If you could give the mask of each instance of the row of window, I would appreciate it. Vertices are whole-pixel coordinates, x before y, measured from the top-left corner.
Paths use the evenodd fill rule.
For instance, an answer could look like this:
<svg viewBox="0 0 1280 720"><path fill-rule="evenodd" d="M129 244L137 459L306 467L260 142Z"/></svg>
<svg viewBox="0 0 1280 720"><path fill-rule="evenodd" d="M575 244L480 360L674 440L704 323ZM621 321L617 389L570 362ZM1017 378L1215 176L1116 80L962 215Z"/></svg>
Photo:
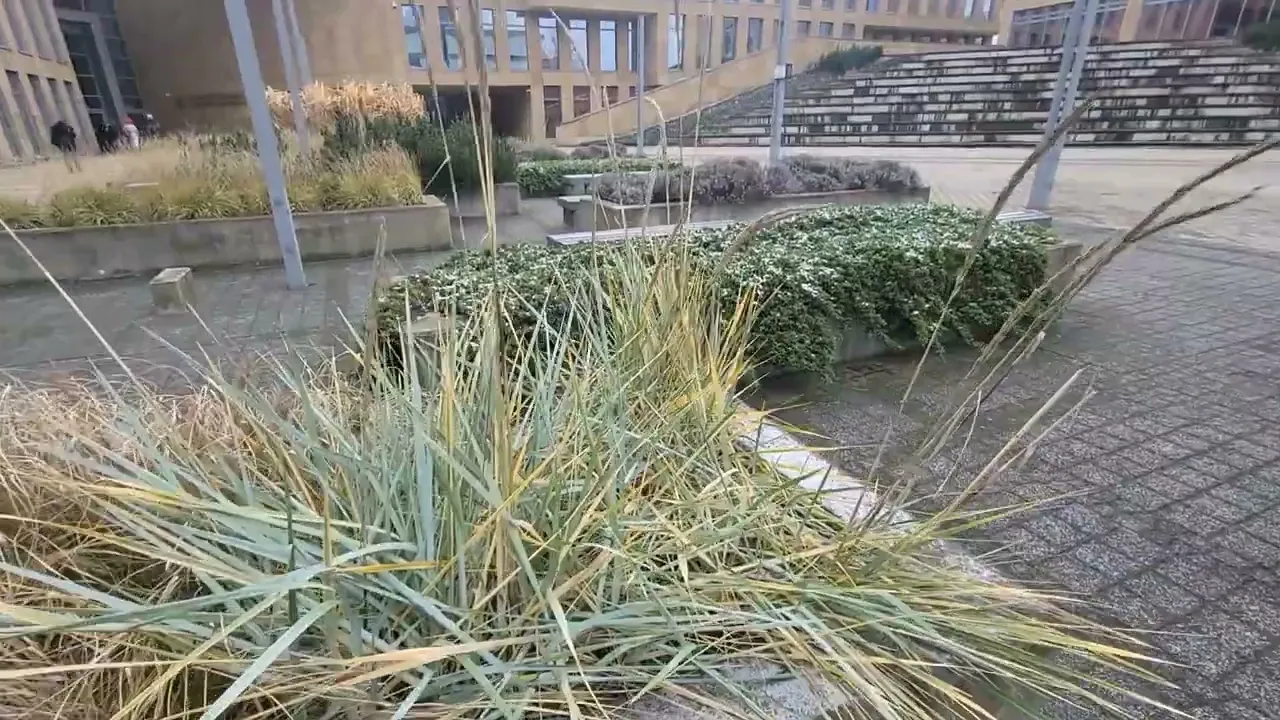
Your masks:
<svg viewBox="0 0 1280 720"><path fill-rule="evenodd" d="M591 94L592 90L591 86L572 86L572 116L566 116L563 110L561 86L555 84L542 87L545 137L554 138L556 128L565 121L585 115L592 111ZM606 105L616 104L619 100L619 86L609 85L604 87L604 95L603 100ZM629 97L636 97L637 87L633 85L629 87Z"/></svg>
<svg viewBox="0 0 1280 720"><path fill-rule="evenodd" d="M22 53L33 54L48 60L63 62L67 60L60 41L57 19L47 0L4 0L5 16L7 28L0 26L0 47L17 50Z"/></svg>
<svg viewBox="0 0 1280 720"><path fill-rule="evenodd" d="M3 93L0 93L0 130L8 147L15 158L24 158L43 153L48 147L48 127L58 120L63 119L75 126L80 137L93 137L88 128L81 127L80 117L74 110L75 89L70 82L33 75L22 76L17 72L9 70L4 72L15 107L11 107Z"/></svg>
<svg viewBox="0 0 1280 720"><path fill-rule="evenodd" d="M587 57L599 56L599 66L590 69L603 72L636 71L638 67L635 21L600 20L595 33L587 20L576 18L560 20L553 16L540 16L536 18L541 69L561 70L561 36L568 40L569 69L579 71L587 69ZM425 47L424 10L422 5L406 4L401 6L408 60L411 67L426 69L429 63ZM527 17L525 12L508 10L504 15L510 71L529 70ZM450 7L438 7L441 60L448 70L460 70L464 64L458 30ZM937 10L949 17L971 17L978 9L989 18L994 0L905 0L908 13L914 13L921 5L931 12ZM686 14L668 14L667 69L683 69L686 49ZM482 8L480 20L481 37L486 66L492 70L498 67L496 13L492 8ZM737 59L740 17L726 16L721 19L719 58L722 63ZM699 15L696 19L696 62L699 68L709 66L713 57L711 16ZM764 48L764 18L746 18L745 50L749 55ZM816 22L816 36L836 37L835 22ZM796 36L815 35L815 22L800 19L796 24ZM841 23L839 37L849 39L857 37L855 23ZM911 31L901 39L930 43L928 31ZM955 42L984 42L979 35L956 34ZM897 13L904 0L884 0L889 13ZM865 3L868 12L878 12L881 0L857 0ZM780 20L772 20L772 42L776 43L780 32ZM939 42L954 41L947 33L935 32ZM893 40L899 38L890 31L887 36L873 39Z"/></svg>

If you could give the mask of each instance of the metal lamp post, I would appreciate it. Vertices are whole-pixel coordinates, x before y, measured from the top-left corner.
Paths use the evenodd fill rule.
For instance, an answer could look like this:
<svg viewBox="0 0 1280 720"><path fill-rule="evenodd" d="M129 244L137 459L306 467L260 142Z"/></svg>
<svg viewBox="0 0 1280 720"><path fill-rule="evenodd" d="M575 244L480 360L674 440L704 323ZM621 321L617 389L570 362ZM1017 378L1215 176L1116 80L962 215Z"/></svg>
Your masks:
<svg viewBox="0 0 1280 720"><path fill-rule="evenodd" d="M245 0L224 0L224 4L247 104L249 108L264 179L268 191L274 224L283 260L287 285L291 290L300 290L307 286L296 236L296 232L287 194L277 140L266 101L264 85Z"/></svg>
<svg viewBox="0 0 1280 720"><path fill-rule="evenodd" d="M1088 53L1094 22L1098 12L1099 0L1075 0L1063 38L1062 55L1049 111L1045 126L1045 138L1051 136L1065 117L1073 110L1076 104L1079 82ZM1036 168L1027 205L1029 209L1047 213L1063 146L1066 139L1064 135L1048 150Z"/></svg>
<svg viewBox="0 0 1280 720"><path fill-rule="evenodd" d="M777 46L777 57L774 73L774 89L771 121L770 164L776 164L781 159L782 125L785 102L787 71L787 56L790 32L792 0L782 0L781 18Z"/></svg>

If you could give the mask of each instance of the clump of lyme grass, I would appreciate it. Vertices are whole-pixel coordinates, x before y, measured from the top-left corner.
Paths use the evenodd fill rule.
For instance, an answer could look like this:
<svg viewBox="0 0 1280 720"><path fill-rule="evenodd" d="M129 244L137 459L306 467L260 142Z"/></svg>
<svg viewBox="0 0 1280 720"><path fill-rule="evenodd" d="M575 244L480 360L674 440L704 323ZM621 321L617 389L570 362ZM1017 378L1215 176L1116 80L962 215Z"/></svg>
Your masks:
<svg viewBox="0 0 1280 720"><path fill-rule="evenodd" d="M1060 609L1053 598L937 563L933 548L943 531L897 528L877 516L850 523L826 510L819 494L779 475L735 443L741 418L737 397L755 306L747 297L726 317L709 272L673 250L613 254L609 285L582 283L567 318L545 322L510 354L496 351L508 338L502 316L488 311L448 327L435 345L409 355L406 375L393 377L369 356L360 383L281 359L273 387L239 385L209 370L206 384L192 395L165 398L142 386L75 399L73 423L49 395L10 394L3 399L7 431L0 452L9 512L0 566L7 623L0 630L0 706L30 707L29 717L82 716L319 717L339 711L466 717L562 714L600 718L650 692L677 692L685 701L716 708L715 679L741 663L763 661L785 672L811 669L852 690L867 717L983 717L973 692L1066 697L1106 705L1058 655L1103 669L1137 673L1134 656L1107 643L1128 640Z"/></svg>

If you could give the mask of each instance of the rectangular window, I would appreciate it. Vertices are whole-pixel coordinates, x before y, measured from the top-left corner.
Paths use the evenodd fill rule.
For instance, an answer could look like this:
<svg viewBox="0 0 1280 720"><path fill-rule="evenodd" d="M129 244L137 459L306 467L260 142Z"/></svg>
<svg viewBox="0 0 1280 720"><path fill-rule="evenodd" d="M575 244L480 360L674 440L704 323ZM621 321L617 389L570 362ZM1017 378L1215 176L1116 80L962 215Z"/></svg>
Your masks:
<svg viewBox="0 0 1280 720"><path fill-rule="evenodd" d="M54 78L46 78L47 86L58 115L58 119L64 120L74 127L78 128L79 124L78 119L74 111L68 104L68 98L61 91L59 83Z"/></svg>
<svg viewBox="0 0 1280 720"><path fill-rule="evenodd" d="M505 15L509 52L509 61L511 70L529 70L528 45L526 22L526 16L524 11L506 11Z"/></svg>
<svg viewBox="0 0 1280 720"><path fill-rule="evenodd" d="M461 69L463 65L463 59L457 29L452 17L449 7L439 7L438 11L440 26L443 58L446 68L453 70Z"/></svg>
<svg viewBox="0 0 1280 720"><path fill-rule="evenodd" d="M634 20L628 24L628 32L627 36L629 69L634 72L639 72L639 47L637 39L638 29L638 22ZM646 24L646 31L650 30Z"/></svg>
<svg viewBox="0 0 1280 720"><path fill-rule="evenodd" d="M47 34L48 27L45 18L45 3L41 0L37 0L33 3L29 0L21 0L25 4L28 23L28 27L34 39L38 56L45 59L54 59L52 37ZM6 0L11 3L15 0Z"/></svg>
<svg viewBox="0 0 1280 720"><path fill-rule="evenodd" d="M819 22L819 35L823 37L832 37L834 33L834 24L831 22Z"/></svg>
<svg viewBox="0 0 1280 720"><path fill-rule="evenodd" d="M0 92L0 127L3 131L4 136L12 152L15 157L23 157L24 153L22 144L11 109L8 105L4 95Z"/></svg>
<svg viewBox="0 0 1280 720"><path fill-rule="evenodd" d="M422 69L427 68L427 60L421 30L422 6L413 4L403 4L400 9L406 49L408 60L410 67Z"/></svg>
<svg viewBox="0 0 1280 720"><path fill-rule="evenodd" d="M685 14L678 14L671 13L668 19L668 69L677 69L682 68L685 48Z"/></svg>
<svg viewBox="0 0 1280 720"><path fill-rule="evenodd" d="M633 98L637 96L637 86L633 85L629 87L629 97Z"/></svg>
<svg viewBox="0 0 1280 720"><path fill-rule="evenodd" d="M841 30L841 37L847 39L855 38L856 32L855 24L851 23L843 23Z"/></svg>
<svg viewBox="0 0 1280 720"><path fill-rule="evenodd" d="M723 18L722 43L722 57L721 62L728 62L736 59L737 25L737 18L727 16Z"/></svg>
<svg viewBox="0 0 1280 720"><path fill-rule="evenodd" d="M797 24L797 36L806 37L811 34L811 21L799 21Z"/></svg>
<svg viewBox="0 0 1280 720"><path fill-rule="evenodd" d="M799 7L806 8L812 8L812 0L798 0Z"/></svg>
<svg viewBox="0 0 1280 720"><path fill-rule="evenodd" d="M776 47L781 37L781 24L780 20L772 20L772 44Z"/></svg>
<svg viewBox="0 0 1280 720"><path fill-rule="evenodd" d="M483 8L481 12L481 21L482 41L486 66L490 69L497 69L495 13L493 9Z"/></svg>
<svg viewBox="0 0 1280 720"><path fill-rule="evenodd" d="M568 36L570 41L571 65L571 70L585 70L587 66L586 58L589 52L588 41L588 21L584 19L569 19L568 24Z"/></svg>
<svg viewBox="0 0 1280 720"><path fill-rule="evenodd" d="M539 40L541 51L541 64L543 70L559 70L559 38L557 21L553 17L541 16L538 20ZM557 103L559 103L558 90L557 91Z"/></svg>
<svg viewBox="0 0 1280 720"><path fill-rule="evenodd" d="M920 4L919 0L907 0L907 5L906 10L907 14L912 15L918 15L920 11Z"/></svg>
<svg viewBox="0 0 1280 720"><path fill-rule="evenodd" d="M747 37L747 52L750 53L758 52L762 47L763 35L763 18L749 18L748 22Z"/></svg>
<svg viewBox="0 0 1280 720"><path fill-rule="evenodd" d="M585 115L591 112L591 88L588 86L573 86L573 109L575 118Z"/></svg>
<svg viewBox="0 0 1280 720"><path fill-rule="evenodd" d="M5 71L8 79L14 100L18 107L18 112L24 122L30 146L37 149L42 148L44 135L43 129L37 126L34 110L27 92L19 74L13 71Z"/></svg>
<svg viewBox="0 0 1280 720"><path fill-rule="evenodd" d="M605 86L605 90L606 102L610 105L616 105L619 101L619 87L610 85L611 86Z"/></svg>
<svg viewBox="0 0 1280 720"><path fill-rule="evenodd" d="M601 70L605 72L617 72L618 68L617 61L618 40L617 35L617 22L613 20L602 20L600 24L601 50L600 54L601 62Z"/></svg>
<svg viewBox="0 0 1280 720"><path fill-rule="evenodd" d="M898 13L901 4L901 0L886 0L886 12L890 14L894 14Z"/></svg>
<svg viewBox="0 0 1280 720"><path fill-rule="evenodd" d="M829 10L834 9L834 0L822 0L821 4L823 9Z"/></svg>
<svg viewBox="0 0 1280 720"><path fill-rule="evenodd" d="M965 0L964 17L972 17L974 12L975 6L975 0Z"/></svg>
<svg viewBox="0 0 1280 720"><path fill-rule="evenodd" d="M866 0L866 12L870 13L879 12L879 0Z"/></svg>
<svg viewBox="0 0 1280 720"><path fill-rule="evenodd" d="M700 69L704 69L710 66L710 54L712 23L712 18L704 15L697 15L697 35L695 41L695 48L697 67Z"/></svg>
<svg viewBox="0 0 1280 720"><path fill-rule="evenodd" d="M49 127L58 119L49 104L52 98L46 98L43 92L44 87L40 77L29 74L27 77L32 92L35 98L36 104L42 118L44 127Z"/></svg>
<svg viewBox="0 0 1280 720"><path fill-rule="evenodd" d="M555 139L555 130L562 121L561 94L560 85L543 86L544 119L545 135L548 139ZM539 23L541 28L541 17Z"/></svg>
<svg viewBox="0 0 1280 720"><path fill-rule="evenodd" d="M15 45L19 52L30 53L31 49L27 41L26 33L23 32L23 26L17 13L16 1L12 0L5 0L4 4L9 21L9 24Z"/></svg>
<svg viewBox="0 0 1280 720"><path fill-rule="evenodd" d="M857 0L845 0L845 10L851 12L856 11L858 3Z"/></svg>

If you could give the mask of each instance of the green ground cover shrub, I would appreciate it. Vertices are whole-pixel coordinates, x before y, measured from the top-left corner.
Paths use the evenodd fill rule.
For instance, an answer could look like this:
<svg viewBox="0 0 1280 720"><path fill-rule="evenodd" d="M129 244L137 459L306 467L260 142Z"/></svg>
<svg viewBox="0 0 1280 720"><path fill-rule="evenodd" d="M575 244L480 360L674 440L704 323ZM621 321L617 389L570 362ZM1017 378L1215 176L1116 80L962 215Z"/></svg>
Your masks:
<svg viewBox="0 0 1280 720"><path fill-rule="evenodd" d="M659 159L624 157L616 158L574 158L521 162L516 170L515 179L518 183L523 197L555 197L563 194L563 183L565 175L626 171L649 170L662 165L663 161Z"/></svg>
<svg viewBox="0 0 1280 720"><path fill-rule="evenodd" d="M856 325L893 343L926 338L940 314L968 250L967 241L982 218L976 211L937 204L832 206L808 212L760 232L749 243L725 255L742 226L691 234L683 240L698 261L721 267L722 295L727 300L751 293L762 303L752 336L753 360L765 366L826 373L832 369L836 344L843 330ZM406 299L413 314L445 307L467 317L479 307L495 274L522 300L505 309L518 335L527 331L539 308L557 318L601 254L623 252L619 247L554 248L532 244L500 248L495 256L480 252L459 254L441 266L413 276L390 288L378 305L379 325L392 334L403 319ZM1045 245L1053 236L1040 227L1001 225L994 230L942 325L947 337L972 343L1001 324L1044 279Z"/></svg>
<svg viewBox="0 0 1280 720"><path fill-rule="evenodd" d="M491 158L493 179L496 184L516 180L517 152L508 138L496 138L486 150L479 150L473 124L466 120L455 121L442 131L432 118L424 117L412 119L392 116L368 117L347 114L339 117L326 135L325 146L328 153L348 159L388 144L398 145L413 159L426 192L442 198L452 198L455 193L463 195L479 192L482 185L481 157L484 152Z"/></svg>

